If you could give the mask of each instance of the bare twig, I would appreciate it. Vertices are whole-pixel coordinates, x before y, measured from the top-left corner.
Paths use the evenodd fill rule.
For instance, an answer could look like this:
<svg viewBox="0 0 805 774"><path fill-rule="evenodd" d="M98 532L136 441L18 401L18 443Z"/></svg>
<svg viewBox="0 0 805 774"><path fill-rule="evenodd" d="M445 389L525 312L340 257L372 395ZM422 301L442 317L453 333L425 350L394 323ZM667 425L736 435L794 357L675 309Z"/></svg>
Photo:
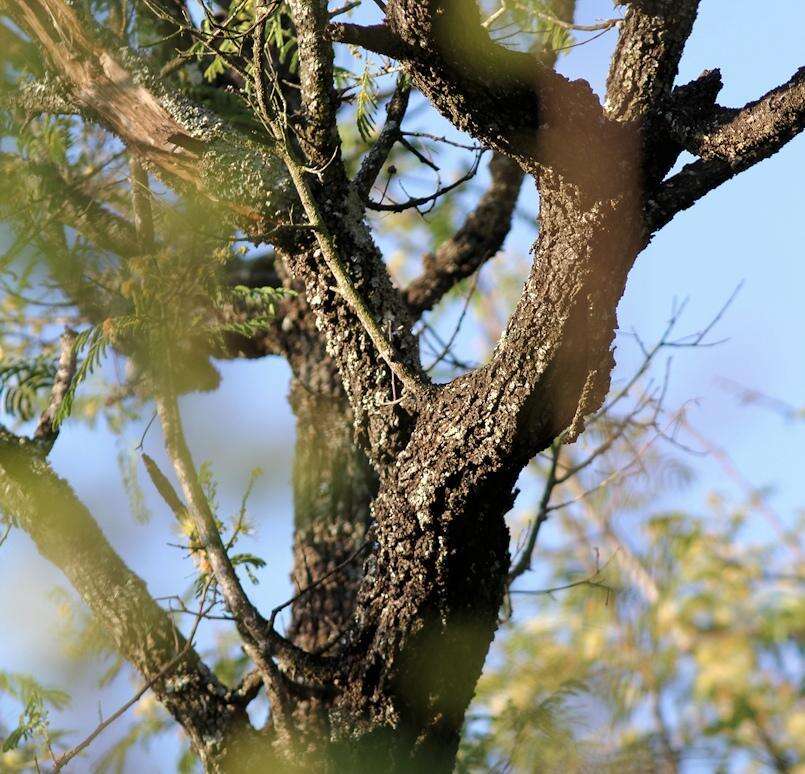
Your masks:
<svg viewBox="0 0 805 774"><path fill-rule="evenodd" d="M585 579L554 587L542 589L528 590L510 590L509 593L513 595L530 595L534 596L541 595L549 595L553 593L578 587L585 586L603 589L609 594L615 591L614 587L596 580L600 573L596 574Z"/></svg>
<svg viewBox="0 0 805 774"><path fill-rule="evenodd" d="M165 440L165 446L174 468L187 504L187 510L212 567L214 575L230 610L238 622L240 630L252 644L264 643L267 635L265 622L244 591L225 548L209 504L198 477L183 431L177 400L169 384L157 392L156 402Z"/></svg>
<svg viewBox="0 0 805 774"><path fill-rule="evenodd" d="M452 183L445 186L441 186L434 192L425 196L417 197L410 197L406 201L398 203L394 202L377 202L370 200L366 201L367 208L375 211L388 212L402 212L408 209L417 208L427 205L434 206L438 199L472 179L477 174L483 151L479 151L470 169Z"/></svg>
<svg viewBox="0 0 805 774"><path fill-rule="evenodd" d="M441 351L436 356L434 360L425 370L429 372L444 359L449 353L462 327L464 320L469 309L470 302L477 288L479 274L476 274L466 295L460 314L450 338L445 342Z"/></svg>
<svg viewBox="0 0 805 774"><path fill-rule="evenodd" d="M566 508L580 501L605 488L612 483L629 475L635 465L639 463L643 455L656 440L661 437L661 433L658 432L647 440L634 454L631 460L625 465L614 471L597 484L581 492L576 496L569 500L547 506L546 511L547 513ZM672 415L667 427L674 425L679 421L678 411L677 414Z"/></svg>
<svg viewBox="0 0 805 774"><path fill-rule="evenodd" d="M562 20L548 13L538 10L533 10L534 15L543 20L563 29L588 32L606 31L624 22L622 18L612 18L604 20L591 24L579 24Z"/></svg>
<svg viewBox="0 0 805 774"><path fill-rule="evenodd" d="M277 616L280 612L303 597L339 572L354 561L367 547L371 545L371 540L367 540L362 544L345 559L315 581L313 581L303 588L295 595L273 609L269 619L269 625L273 627Z"/></svg>
<svg viewBox="0 0 805 774"><path fill-rule="evenodd" d="M408 285L404 292L405 299L413 313L418 314L433 307L456 282L472 274L499 251L511 228L512 213L520 191L524 173L516 163L499 153L494 153L489 163L490 185L454 235L442 243L435 252L424 256L422 273Z"/></svg>
<svg viewBox="0 0 805 774"><path fill-rule="evenodd" d="M348 2L341 6L336 8L329 12L329 18L334 18L340 15L342 15L360 6L360 0L355 0L351 2Z"/></svg>
<svg viewBox="0 0 805 774"><path fill-rule="evenodd" d="M10 533L12 527L12 523L10 520L5 523L2 535L0 535L0 548L5 543Z"/></svg>
<svg viewBox="0 0 805 774"><path fill-rule="evenodd" d="M579 478L571 478L567 483L568 487L578 495L578 502L584 510L584 515L602 530L606 543L617 557L618 561L629 576L640 594L648 603L653 604L657 602L660 592L656 582L641 560L624 540L617 534L609 520L598 508L592 506L587 499L583 497L584 489Z"/></svg>
<svg viewBox="0 0 805 774"><path fill-rule="evenodd" d="M507 580L509 586L521 575L530 569L533 553L540 529L547 519L550 511L549 505L552 494L557 484L557 472L562 446L555 441L551 448L551 462L536 516L531 524L525 544L517 561L510 571Z"/></svg>
<svg viewBox="0 0 805 774"><path fill-rule="evenodd" d="M748 405L760 405L772 411L788 422L805 420L805 408L798 407L779 398L756 389L748 387L733 380L721 377L717 380L725 389L736 395L741 404Z"/></svg>

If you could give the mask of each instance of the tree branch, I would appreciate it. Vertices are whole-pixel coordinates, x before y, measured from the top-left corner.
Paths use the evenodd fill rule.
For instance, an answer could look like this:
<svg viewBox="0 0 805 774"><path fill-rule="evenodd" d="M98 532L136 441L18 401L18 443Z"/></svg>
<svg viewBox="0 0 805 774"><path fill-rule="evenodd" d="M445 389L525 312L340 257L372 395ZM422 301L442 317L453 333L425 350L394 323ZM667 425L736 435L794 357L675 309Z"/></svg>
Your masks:
<svg viewBox="0 0 805 774"><path fill-rule="evenodd" d="M549 517L549 506L552 494L558 483L557 469L561 454L561 445L556 441L551 450L551 459L548 474L545 481L537 513L529 527L526 540L519 557L511 568L507 577L507 588L523 574L531 569L531 564L535 547L540 530Z"/></svg>
<svg viewBox="0 0 805 774"><path fill-rule="evenodd" d="M283 157L310 222L315 225L314 238L301 238L281 246L293 276L304 284L305 292L330 355L336 362L354 415L357 434L375 463L392 459L405 440L414 399L427 379L421 371L416 340L411 333L411 321L364 220L364 212L354 187L350 184L342 162L336 120L338 102L333 89L333 51L324 33L329 20L325 3L293 2L289 3L298 41L300 86L305 120L295 122L296 137L289 136L281 106L265 105L262 118L283 150ZM263 72L262 49L256 46L254 59L256 72ZM297 141L305 156L301 160L295 148Z"/></svg>
<svg viewBox="0 0 805 774"><path fill-rule="evenodd" d="M276 116L275 108L267 104L265 96L268 87L262 82L265 68L261 30L265 25L259 25L254 44L254 68L257 75L257 93L263 120L280 147L282 155L307 217L314 228L321 258L336 282L338 292L348 304L380 356L412 396L418 395L424 383L422 372L401 358L387 335L381 330L374 312L354 283L347 264L342 258L328 220L328 209L320 205L313 187L305 176L305 170L294 154L292 140L284 126L285 116ZM316 18L315 8L293 6L298 30L305 31L300 34L302 96L311 120L303 143L314 161L322 161L328 148L333 147L333 153L318 172L325 182L329 179L342 190L345 198L355 194L349 189L340 156L340 146L338 142L331 77L323 77L320 71L324 66L332 75L332 57L319 50L322 43L311 34L322 24ZM387 272L375 255L370 255L372 275L377 282L389 281ZM351 225L356 229L367 231L363 221L353 217ZM328 197L331 201L335 192L328 190ZM319 14L327 8L320 5Z"/></svg>
<svg viewBox="0 0 805 774"><path fill-rule="evenodd" d="M431 209L435 205L436 201L470 180L477 174L483 152L482 150L477 153L474 161L469 170L451 183L443 186L439 186L436 190L429 194L416 197L410 197L404 201L400 202L391 201L387 202L377 202L369 199L365 202L367 209L382 212L402 212L409 209L424 207L428 205Z"/></svg>
<svg viewBox="0 0 805 774"><path fill-rule="evenodd" d="M717 123L688 138L688 148L702 157L685 167L678 173L663 183L656 194L647 203L647 227L653 232L665 225L679 212L688 208L710 191L759 162L773 155L805 129L805 67L799 69L789 81L739 110L731 111L722 110Z"/></svg>
<svg viewBox="0 0 805 774"><path fill-rule="evenodd" d="M359 46L369 51L397 59L403 58L406 52L406 48L402 42L389 28L386 24L362 26L355 23L331 23L327 28L327 36L331 41Z"/></svg>
<svg viewBox="0 0 805 774"><path fill-rule="evenodd" d="M360 198L364 201L368 200L369 194L393 147L402 136L401 131L401 124L407 110L411 88L407 77L403 74L398 76L395 88L386 108L386 121L376 141L363 160L353 182Z"/></svg>
<svg viewBox="0 0 805 774"><path fill-rule="evenodd" d="M169 617L149 595L143 581L125 565L109 544L94 520L67 483L56 475L43 459L37 446L0 429L0 505L32 539L40 553L60 569L99 621L103 622L120 653L150 682L158 698L189 734L195 750L206 764L214 770L216 759L227 753L228 733L234 730L248 734L248 721L242 709L226 704L226 691L191 647L186 649L186 641ZM184 654L169 676L159 674L180 654Z"/></svg>
<svg viewBox="0 0 805 774"><path fill-rule="evenodd" d="M65 398L70 388L76 370L77 354L75 347L76 333L68 327L61 337L60 342L61 350L49 403L42 415L34 434L34 438L40 442L46 454L50 452L58 436L59 428L55 420Z"/></svg>
<svg viewBox="0 0 805 774"><path fill-rule="evenodd" d="M619 121L630 121L643 119L662 105L671 92L685 44L691 33L698 9L699 0L640 0L630 4L620 28L619 40L613 57L607 84L606 110L609 116Z"/></svg>
<svg viewBox="0 0 805 774"><path fill-rule="evenodd" d="M157 681L168 676L174 668L191 649L199 625L204 615L204 605L206 601L207 588L204 593L198 613L190 633L181 651L158 672L152 679L145 683L137 693L110 716L100 722L92 732L76 745L60 755L54 762L54 774L60 771L72 760L83 752L100 734L121 717L145 695L154 685Z"/></svg>
<svg viewBox="0 0 805 774"><path fill-rule="evenodd" d="M137 159L133 157L130 160L130 178L133 222L140 250L144 253L152 251L154 243L154 229L150 187L147 173Z"/></svg>
<svg viewBox="0 0 805 774"><path fill-rule="evenodd" d="M137 0L137 5L153 22L157 34L163 38L163 42L157 47L159 61L163 63L171 59L174 54L188 49L193 45L194 40L189 27L191 23L189 14L183 0Z"/></svg>
<svg viewBox="0 0 805 774"><path fill-rule="evenodd" d="M236 574L197 475L183 431L178 405L168 375L165 382L159 389L155 398L165 440L165 446L186 501L188 514L196 530L224 599L233 617L247 653L260 671L269 696L279 701L284 691L284 676L279 673L271 657L276 655L288 665L293 675L300 675L310 683L320 679L319 671L323 663L298 648L276 632L271 624L264 619L246 594ZM178 502L175 496L170 500Z"/></svg>
<svg viewBox="0 0 805 774"><path fill-rule="evenodd" d="M352 28L336 31L334 38L378 49L402 60L415 85L453 125L477 138L481 143L516 160L527 171L535 173L542 164L574 179L588 177L607 178L601 171L608 161L609 148L625 131L602 120L602 108L587 82L566 79L531 54L509 50L493 42L482 24L475 0L391 0L387 6L387 27Z"/></svg>
<svg viewBox="0 0 805 774"><path fill-rule="evenodd" d="M650 194L669 172L683 149L669 126L669 119L681 97L701 96L697 81L671 95L680 60L697 15L699 0L640 0L629 5L610 66L605 104L607 116L619 122L640 127L641 178L638 184ZM705 78L703 86L713 85L715 81ZM712 107L716 91L708 107Z"/></svg>
<svg viewBox="0 0 805 774"><path fill-rule="evenodd" d="M168 183L184 190L198 191L224 203L253 230L266 232L290 204L287 175L280 161L263 147L232 130L214 116L177 93L168 91L164 83L154 77L135 55L123 49L102 43L109 35L63 0L13 0L8 6L14 19L30 34L55 72L70 88L71 98L87 117L100 123L115 134L142 160L161 173Z"/></svg>
<svg viewBox="0 0 805 774"><path fill-rule="evenodd" d="M170 384L160 389L156 397L156 404L165 440L165 446L187 503L187 511L198 534L198 538L206 553L218 584L229 609L238 624L238 628L247 643L247 649L256 653L255 663L262 668L265 657L262 651L267 638L268 628L265 621L249 599L242 587L222 540L206 496L200 484L184 434L177 401ZM174 511L181 510L181 504L175 495L167 500L175 504ZM164 484L164 475L159 480Z"/></svg>
<svg viewBox="0 0 805 774"><path fill-rule="evenodd" d="M596 23L586 24L581 24L561 19L554 15L538 10L532 12L539 18L563 29L587 32L605 31L622 24L623 18L610 18Z"/></svg>

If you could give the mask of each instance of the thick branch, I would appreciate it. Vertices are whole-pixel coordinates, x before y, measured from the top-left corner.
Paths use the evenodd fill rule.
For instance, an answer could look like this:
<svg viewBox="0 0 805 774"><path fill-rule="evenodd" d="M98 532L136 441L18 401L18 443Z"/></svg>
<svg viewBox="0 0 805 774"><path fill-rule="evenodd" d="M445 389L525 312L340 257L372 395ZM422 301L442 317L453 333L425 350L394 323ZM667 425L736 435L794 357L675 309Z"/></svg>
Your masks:
<svg viewBox="0 0 805 774"><path fill-rule="evenodd" d="M671 92L685 44L691 33L698 9L699 0L638 0L630 4L622 24L618 42L611 66L607 86L606 108L609 115L618 121L630 121L644 118L660 107Z"/></svg>
<svg viewBox="0 0 805 774"><path fill-rule="evenodd" d="M601 171L609 162L611 146L618 143L623 131L602 120L601 106L587 83L568 80L530 54L509 50L493 43L482 24L475 0L391 0L387 7L387 28L353 28L332 30L333 38L355 43L398 57L405 65L415 85L448 120L489 147L517 160L527 171L534 173L540 165L550 167L574 179L593 177L601 181L609 177Z"/></svg>
<svg viewBox="0 0 805 774"><path fill-rule="evenodd" d="M53 115L79 115L79 108L72 103L65 89L57 78L46 77L14 84L14 93L2 93L2 106L20 111L28 119L45 113ZM36 50L32 48L31 59L36 55Z"/></svg>
<svg viewBox="0 0 805 774"><path fill-rule="evenodd" d="M71 98L83 112L119 136L129 149L163 175L170 184L206 194L229 205L236 214L251 223L252 228L276 221L278 213L285 213L290 202L287 176L279 159L243 136L229 129L211 114L181 96L166 89L133 54L118 47L119 41L102 42L109 36L63 0L14 0L9 5L13 18L26 29L44 54L49 64L70 88Z"/></svg>
<svg viewBox="0 0 805 774"><path fill-rule="evenodd" d="M614 120L640 127L642 164L640 185L648 192L652 191L669 172L682 150L681 146L668 125L668 117L672 112L672 91L682 53L695 21L699 0L640 0L631 4L624 20L610 68L605 106L607 115Z"/></svg>
<svg viewBox="0 0 805 774"><path fill-rule="evenodd" d="M649 201L647 207L647 225L650 231L656 231L672 219L676 213L688 208L708 192L757 163L773 155L805 129L805 66L785 84L771 91L760 99L736 111L722 111L721 117L715 126L711 125L688 139L688 148L701 155L700 159L686 166L678 173L662 184L656 196Z"/></svg>
<svg viewBox="0 0 805 774"><path fill-rule="evenodd" d="M304 283L306 294L330 354L338 366L354 414L357 435L368 447L374 463L393 458L396 451L405 441L412 401L397 405L406 383L405 398L413 399L423 378L407 310L394 286L363 217L364 212L355 189L348 180L341 159L336 120L337 102L333 87L333 51L324 33L329 18L325 3L293 2L289 3L298 38L300 84L305 120L299 138L307 162L320 170L317 181L306 174L290 148L285 159L308 218L316 225L315 239L302 239L282 245L294 278Z"/></svg>
<svg viewBox="0 0 805 774"><path fill-rule="evenodd" d="M351 23L333 23L328 26L327 31L328 37L334 42L356 45L370 51L394 58L403 58L406 53L406 48L396 35L384 24L364 26Z"/></svg>

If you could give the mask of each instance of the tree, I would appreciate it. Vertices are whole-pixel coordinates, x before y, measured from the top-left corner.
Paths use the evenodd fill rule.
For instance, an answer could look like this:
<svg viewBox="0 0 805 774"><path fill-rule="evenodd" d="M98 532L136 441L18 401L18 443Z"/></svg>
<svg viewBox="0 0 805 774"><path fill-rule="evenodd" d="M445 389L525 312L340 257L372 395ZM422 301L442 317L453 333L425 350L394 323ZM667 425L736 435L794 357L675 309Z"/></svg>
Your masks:
<svg viewBox="0 0 805 774"><path fill-rule="evenodd" d="M805 127L805 71L740 109L720 106L718 70L675 87L678 65L698 11L696 0L633 0L620 18L593 25L619 34L603 107L588 84L558 75L554 63L574 25L575 2L555 0L481 9L473 0L389 0L377 26L337 21L344 10L306 2L203 5L195 20L182 2L72 4L57 0L12 0L4 6L6 137L3 214L15 237L4 261L18 270L17 301L9 311L38 335L20 340L17 360L3 368L7 405L26 417L49 390L32 438L2 432L0 503L9 525L22 529L69 580L119 651L187 734L196 755L210 771L316 762L336 768L442 771L454 766L464 720L511 582L530 561L539 524L513 567L505 518L520 471L540 452L573 442L600 411L610 387L616 312L630 269L652 235L714 188L775 153ZM178 395L217 385L210 357L286 357L292 371L291 401L296 417L294 578L299 589L286 633L254 606L241 579L262 560L233 550L246 522L222 523L208 476L194 464L179 412ZM107 542L89 512L46 462L63 421L83 408L78 390L108 349L129 362L124 388L102 398L125 413L133 405L155 405L178 491L155 459L142 457L151 482L175 515L198 570L193 630L187 638ZM419 276L401 289L395 285L367 222L366 211L403 212L447 202L479 166L433 193L396 200L395 175L412 160L433 166L423 143L400 128L413 92L422 94L452 124L491 152L489 187L455 233L443 233ZM490 359L444 384L436 383L422 364L414 322L500 250L524 176L533 176L539 193L539 235L529 276ZM212 673L192 646L196 626L218 606L234 625L251 671L234 687ZM385 74L400 65L381 130L373 132L379 77L369 66L355 79L334 65L334 43L382 56ZM245 708L263 690L272 705L269 725L257 732ZM236 243L269 244L268 252L244 257L231 248ZM516 30L505 46L489 33L504 21ZM32 304L23 291L38 283L51 306ZM42 699L31 704L26 730L41 723ZM53 326L66 317L73 327L55 341ZM696 159L673 172L684 150ZM547 45L527 45L536 27ZM78 748L56 759L67 764Z"/></svg>

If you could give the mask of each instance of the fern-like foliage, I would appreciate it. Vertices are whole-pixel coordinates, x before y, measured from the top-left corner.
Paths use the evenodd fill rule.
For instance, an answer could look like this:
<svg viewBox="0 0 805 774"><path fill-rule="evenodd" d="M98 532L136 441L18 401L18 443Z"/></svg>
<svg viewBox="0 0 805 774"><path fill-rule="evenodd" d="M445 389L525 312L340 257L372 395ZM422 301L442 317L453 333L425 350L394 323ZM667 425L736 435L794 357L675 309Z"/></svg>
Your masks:
<svg viewBox="0 0 805 774"><path fill-rule="evenodd" d="M6 413L27 422L36 415L41 394L52 387L56 373L56 364L46 357L38 357L31 360L22 360L8 364L0 364L0 393L2 393L3 407Z"/></svg>
<svg viewBox="0 0 805 774"><path fill-rule="evenodd" d="M358 90L355 99L355 117L357 129L364 142L369 142L375 130L375 112L377 108L376 73L368 61L359 77L355 78Z"/></svg>
<svg viewBox="0 0 805 774"><path fill-rule="evenodd" d="M50 737L47 705L57 709L63 709L70 701L69 695L63 691L44 687L31 676L0 671L0 695L5 695L18 702L22 705L17 725L5 737L0 748L4 752L8 752L37 737Z"/></svg>
<svg viewBox="0 0 805 774"><path fill-rule="evenodd" d="M235 333L250 338L258 335L266 330L276 316L277 310L277 303L283 299L295 295L295 291L283 288L266 287L252 288L239 285L232 288L231 293L218 295L217 304L218 308L222 308L228 303L232 303L237 309L241 309L249 315L246 319L223 323L216 329L211 330L211 334L214 338L217 333Z"/></svg>
<svg viewBox="0 0 805 774"><path fill-rule="evenodd" d="M79 355L86 349L86 354L80 363L54 419L54 427L59 427L72 411L76 390L95 370L104 356L110 343L104 331L104 325L98 325L80 332L77 336L74 345L75 351Z"/></svg>

